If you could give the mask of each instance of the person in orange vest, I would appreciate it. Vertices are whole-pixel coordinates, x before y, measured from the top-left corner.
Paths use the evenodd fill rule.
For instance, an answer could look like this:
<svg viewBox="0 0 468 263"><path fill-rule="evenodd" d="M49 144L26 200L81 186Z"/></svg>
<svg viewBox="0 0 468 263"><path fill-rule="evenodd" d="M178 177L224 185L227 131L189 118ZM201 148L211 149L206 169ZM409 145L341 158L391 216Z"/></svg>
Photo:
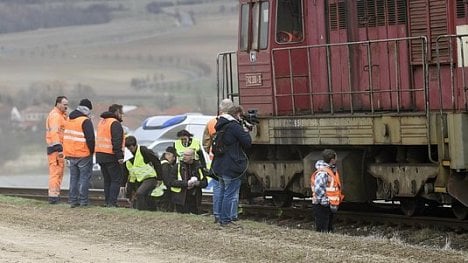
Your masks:
<svg viewBox="0 0 468 263"><path fill-rule="evenodd" d="M211 149L212 142L216 132L215 126L218 120L218 117L223 114L227 114L228 110L234 106L232 100L228 99L223 99L219 105L218 111L218 116L210 120L206 125L203 136L203 146L205 150L209 155L210 160L213 161L214 156ZM221 211L221 196L220 198L221 191L218 177L211 175L212 180L209 181L209 185L212 185L213 197L212 195L213 203L213 209L214 223L219 223ZM231 210L233 211L232 218L234 221L237 220L237 206ZM232 205L238 205L236 203Z"/></svg>
<svg viewBox="0 0 468 263"><path fill-rule="evenodd" d="M95 149L96 161L100 166L104 181L104 191L106 206L109 207L117 207L117 200L122 182L123 174L122 165L124 161L124 130L121 124L123 115L123 106L118 104L112 104L107 111L101 114L101 119L98 124Z"/></svg>
<svg viewBox="0 0 468 263"><path fill-rule="evenodd" d="M89 203L88 195L89 191L89 182L91 178L92 172L94 148L95 148L95 138L93 124L89 117L92 109L92 102L88 99L82 99L76 109L70 113L69 118L65 125L64 138L64 143L63 145L65 158L68 160L70 172L69 197L70 208L74 208L79 206L86 207Z"/></svg>
<svg viewBox="0 0 468 263"><path fill-rule="evenodd" d="M57 204L59 201L60 191L64 173L63 143L64 129L65 123L67 120L68 98L64 96L58 96L55 102L55 106L48 115L46 122L46 137L48 161L49 172L48 187L48 200L50 204Z"/></svg>
<svg viewBox="0 0 468 263"><path fill-rule="evenodd" d="M337 156L336 151L329 149L325 149L322 153L323 160L318 160L315 165L316 171L311 176L311 181L312 199L314 215L315 219L316 231L321 232L333 232L333 227L332 221L333 219L333 215L337 210L344 197L341 192L341 187L340 176L336 168Z"/></svg>

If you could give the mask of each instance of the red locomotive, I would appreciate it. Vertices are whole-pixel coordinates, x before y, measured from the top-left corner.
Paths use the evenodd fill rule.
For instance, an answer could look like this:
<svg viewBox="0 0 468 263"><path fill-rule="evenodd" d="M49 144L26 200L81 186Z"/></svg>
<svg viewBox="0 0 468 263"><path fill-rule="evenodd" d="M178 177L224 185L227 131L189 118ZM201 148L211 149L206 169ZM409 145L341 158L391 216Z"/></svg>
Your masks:
<svg viewBox="0 0 468 263"><path fill-rule="evenodd" d="M294 196L310 197L309 177L322 149L331 148L338 152L344 192L347 202L370 202L374 200L399 200L404 212L411 216L423 207L450 204L457 218L466 218L468 214L468 95L468 2L461 0L239 0L239 42L237 51L220 53L218 57L218 96L234 98L247 110L256 110L260 121L253 131L254 145L250 153L248 183L250 192L269 195L281 205L288 205Z"/></svg>

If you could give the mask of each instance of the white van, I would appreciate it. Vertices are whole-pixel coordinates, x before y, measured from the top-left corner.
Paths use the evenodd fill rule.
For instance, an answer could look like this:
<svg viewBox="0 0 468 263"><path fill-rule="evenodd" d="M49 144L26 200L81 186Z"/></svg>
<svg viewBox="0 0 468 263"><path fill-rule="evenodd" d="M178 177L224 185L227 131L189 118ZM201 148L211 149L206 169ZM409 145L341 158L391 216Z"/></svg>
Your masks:
<svg viewBox="0 0 468 263"><path fill-rule="evenodd" d="M163 124L160 125L158 129L153 129L153 132L156 138L150 144L146 145L149 149L151 149L160 156L165 150L168 146L172 146L177 137L178 132L185 129L194 135L194 138L197 138L201 143L203 139L203 135L207 122L216 116L203 115L199 114L186 114L184 115L178 115L166 120ZM145 144L140 143L140 139L136 133L134 135L141 146Z"/></svg>
<svg viewBox="0 0 468 263"><path fill-rule="evenodd" d="M139 145L146 146L154 151L158 157L161 157L167 147L172 146L177 138L176 133L184 129L191 133L202 142L204 130L208 121L217 116L204 115L197 113L188 113L186 114L172 116L166 115L155 116L149 117L143 122L141 126L134 131L132 135L136 138ZM93 168L93 173L91 181L91 188L103 188L103 181L99 165L95 164ZM207 153L203 151L206 161L209 162L209 157Z"/></svg>

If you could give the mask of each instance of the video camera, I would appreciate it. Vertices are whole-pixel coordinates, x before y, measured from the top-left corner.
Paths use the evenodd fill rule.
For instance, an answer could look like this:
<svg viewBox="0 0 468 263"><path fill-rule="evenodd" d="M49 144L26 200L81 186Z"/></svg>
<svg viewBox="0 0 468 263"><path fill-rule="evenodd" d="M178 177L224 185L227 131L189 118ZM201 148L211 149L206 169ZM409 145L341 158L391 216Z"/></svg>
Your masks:
<svg viewBox="0 0 468 263"><path fill-rule="evenodd" d="M256 109L252 109L247 111L247 114L242 114L240 123L250 131L252 131L253 127L259 123L259 122Z"/></svg>

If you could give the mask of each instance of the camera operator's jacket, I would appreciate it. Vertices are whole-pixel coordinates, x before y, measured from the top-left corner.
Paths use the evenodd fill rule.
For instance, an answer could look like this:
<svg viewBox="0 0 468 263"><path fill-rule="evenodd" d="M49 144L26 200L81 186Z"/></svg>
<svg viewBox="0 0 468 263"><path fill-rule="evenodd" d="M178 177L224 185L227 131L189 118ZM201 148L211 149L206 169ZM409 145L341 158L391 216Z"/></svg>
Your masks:
<svg viewBox="0 0 468 263"><path fill-rule="evenodd" d="M214 172L217 177L226 176L232 178L240 177L247 169L247 156L243 150L247 149L251 147L252 140L249 133L245 131L241 124L233 117L228 114L222 114L219 118L215 127L216 131L220 131L225 125L229 125L226 129L223 136L223 142L227 149L225 153L221 156L215 156L212 166Z"/></svg>

